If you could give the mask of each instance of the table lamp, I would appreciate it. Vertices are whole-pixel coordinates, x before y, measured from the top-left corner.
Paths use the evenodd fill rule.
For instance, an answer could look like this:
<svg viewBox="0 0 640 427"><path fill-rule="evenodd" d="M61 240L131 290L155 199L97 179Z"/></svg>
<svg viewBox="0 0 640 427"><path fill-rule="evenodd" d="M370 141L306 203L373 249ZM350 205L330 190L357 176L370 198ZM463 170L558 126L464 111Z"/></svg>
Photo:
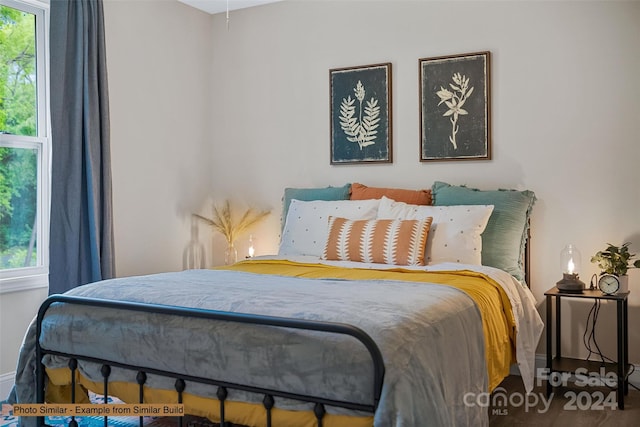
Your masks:
<svg viewBox="0 0 640 427"><path fill-rule="evenodd" d="M585 288L585 284L579 278L579 274L581 266L581 256L579 251L576 246L572 244L568 244L561 252L560 257L561 266L563 274L563 278L555 284L560 291L569 292L581 293Z"/></svg>

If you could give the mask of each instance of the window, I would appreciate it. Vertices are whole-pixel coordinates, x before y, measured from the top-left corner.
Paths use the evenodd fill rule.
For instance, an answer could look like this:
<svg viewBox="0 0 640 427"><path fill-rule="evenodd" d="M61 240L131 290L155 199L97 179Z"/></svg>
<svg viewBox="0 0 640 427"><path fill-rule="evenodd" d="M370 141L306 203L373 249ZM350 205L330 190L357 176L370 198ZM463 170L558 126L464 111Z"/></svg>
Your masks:
<svg viewBox="0 0 640 427"><path fill-rule="evenodd" d="M48 4L38 0L0 0L0 293L47 285L48 266L49 158L50 143L49 134L46 49L48 36L45 29L48 16Z"/></svg>

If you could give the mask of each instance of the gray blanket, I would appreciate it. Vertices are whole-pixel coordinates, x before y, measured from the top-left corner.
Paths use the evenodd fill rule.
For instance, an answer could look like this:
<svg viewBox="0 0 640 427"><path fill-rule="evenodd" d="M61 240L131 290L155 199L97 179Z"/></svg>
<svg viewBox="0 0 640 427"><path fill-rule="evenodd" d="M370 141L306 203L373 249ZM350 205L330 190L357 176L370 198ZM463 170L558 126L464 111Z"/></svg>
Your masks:
<svg viewBox="0 0 640 427"><path fill-rule="evenodd" d="M465 425L488 425L486 408L464 404L465 393L481 393L488 390L481 317L473 301L460 290L441 285L405 282L302 279L231 271L193 270L181 272L115 279L78 287L67 294L91 297L345 323L359 327L371 336L381 349L386 369L381 400L374 417L375 427L415 427ZM50 309L43 324L42 345L48 349L86 355L185 374L327 397L369 403L373 389L370 357L362 345L351 338L304 331L180 318L144 313L118 313L105 309L57 304ZM35 402L35 327L31 324L21 350L12 400L16 403ZM101 382L99 367L83 362L80 371L90 379ZM152 376L146 385L158 388L173 389L173 381ZM111 380L135 382L135 373L114 369ZM243 392L231 392L229 399L260 402L262 397ZM188 383L186 392L214 396L208 386ZM292 409L309 409L308 404L279 399L275 405ZM44 363L50 367L67 366L62 358L47 356ZM33 422L34 418L23 418L24 424ZM335 408L328 408L329 412L346 412Z"/></svg>

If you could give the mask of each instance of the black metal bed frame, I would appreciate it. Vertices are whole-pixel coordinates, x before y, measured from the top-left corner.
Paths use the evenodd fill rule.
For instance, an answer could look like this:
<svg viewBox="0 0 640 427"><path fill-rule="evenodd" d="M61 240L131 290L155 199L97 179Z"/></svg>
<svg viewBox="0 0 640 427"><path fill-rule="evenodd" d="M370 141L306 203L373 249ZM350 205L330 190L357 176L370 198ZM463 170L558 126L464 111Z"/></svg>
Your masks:
<svg viewBox="0 0 640 427"><path fill-rule="evenodd" d="M378 405L381 393L385 369L381 352L372 338L362 330L354 326L341 323L316 321L192 308L80 297L65 295L53 295L44 301L38 312L36 328L36 348L37 366L36 370L37 390L37 403L45 403L45 368L42 362L45 353L69 358L69 368L71 372L71 403L75 403L75 373L79 360L102 364L101 370L104 385L103 396L107 404L109 378L112 367L137 371L136 381L139 386L139 403L145 403L143 392L147 374L152 374L176 379L177 403L182 404L182 395L188 381L217 386L217 397L220 407L220 427L229 427L234 424L225 421L225 403L228 389L240 390L264 395L262 404L266 410L266 427L272 427L271 411L275 404L275 397L291 399L315 404L313 411L317 420L318 427L322 427L322 421L325 414L325 405L367 412L374 413ZM227 382L216 379L186 375L146 367L130 365L120 362L44 349L40 344L43 320L48 309L55 303L72 304L204 319L215 321L225 321L305 330L347 335L359 340L367 349L373 362L373 386L371 404L344 401L340 401L314 396ZM38 427L44 426L44 417L38 417ZM70 423L70 427L77 427L75 416ZM140 417L140 427L143 425L143 417ZM103 423L107 427L107 416ZM182 427L182 416L179 421Z"/></svg>

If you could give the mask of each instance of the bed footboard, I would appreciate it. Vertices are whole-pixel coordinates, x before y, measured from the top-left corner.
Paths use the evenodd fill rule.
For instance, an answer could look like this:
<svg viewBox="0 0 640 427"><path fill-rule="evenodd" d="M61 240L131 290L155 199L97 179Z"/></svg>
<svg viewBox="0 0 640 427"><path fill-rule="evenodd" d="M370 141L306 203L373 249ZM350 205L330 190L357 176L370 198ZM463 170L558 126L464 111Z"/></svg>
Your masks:
<svg viewBox="0 0 640 427"><path fill-rule="evenodd" d="M109 396L109 378L112 367L136 371L136 381L139 387L139 403L145 403L143 393L147 373L175 379L175 387L177 395L177 403L182 403L182 396L188 382L196 382L217 387L217 396L220 406L220 426L230 425L225 420L225 403L229 388L264 395L263 404L266 411L266 426L271 427L271 412L275 405L275 397L290 399L314 404L314 413L317 420L317 425L321 427L325 413L325 405L372 413L376 411L380 398L385 370L382 355L374 340L360 328L347 324L248 314L181 307L79 297L64 295L52 295L42 304L38 312L36 328L37 386L37 403L45 403L45 367L42 361L46 354L61 356L69 358L69 367L72 372L72 390L71 403L75 403L75 372L79 361L93 362L102 365L101 373L104 379L104 397ZM356 402L331 400L317 395L304 395L287 391L257 387L250 384L239 384L223 381L218 379L186 375L156 369L146 366L136 366L114 360L106 360L79 354L70 354L43 348L40 344L43 320L48 309L55 303L73 304L123 310L205 319L213 321L226 321L330 333L350 336L361 342L367 350L373 363L373 386L370 403L365 404ZM38 426L44 425L44 417L39 417ZM139 419L142 427L143 418Z"/></svg>

